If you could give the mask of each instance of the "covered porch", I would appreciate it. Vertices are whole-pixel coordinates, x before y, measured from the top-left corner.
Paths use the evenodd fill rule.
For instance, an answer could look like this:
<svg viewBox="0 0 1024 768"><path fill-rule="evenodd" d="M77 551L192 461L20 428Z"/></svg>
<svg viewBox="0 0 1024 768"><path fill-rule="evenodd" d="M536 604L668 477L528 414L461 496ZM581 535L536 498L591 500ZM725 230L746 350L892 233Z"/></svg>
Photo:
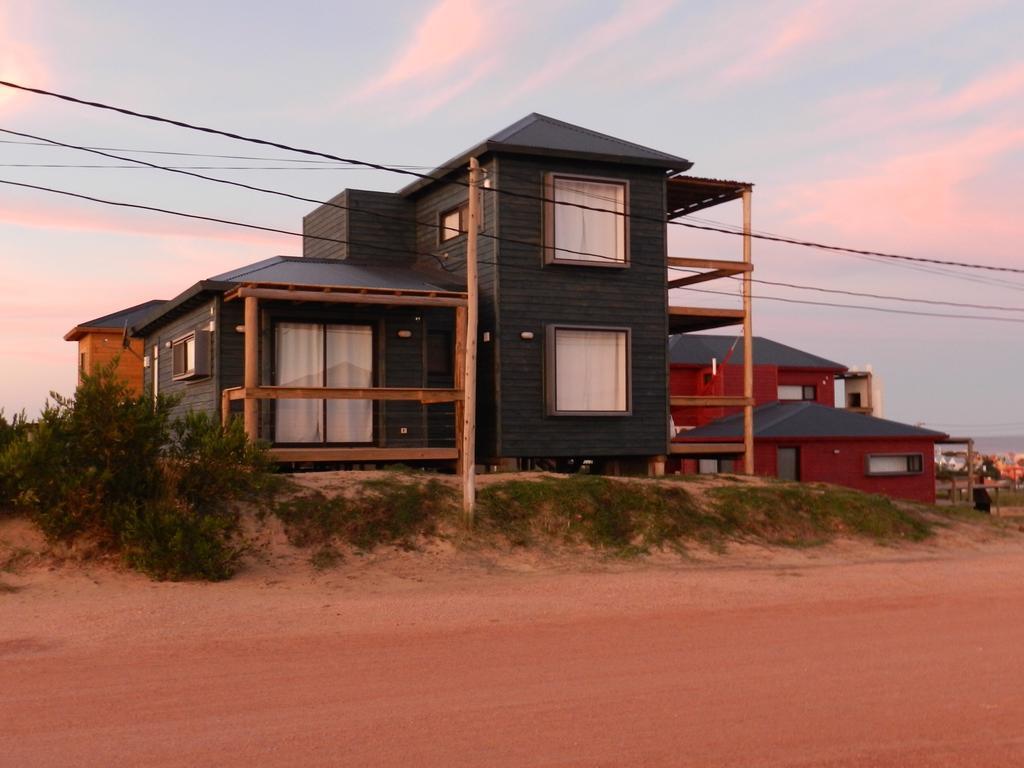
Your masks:
<svg viewBox="0 0 1024 768"><path fill-rule="evenodd" d="M224 423L240 414L247 436L271 443L270 456L280 462L458 462L461 444L467 299L461 291L333 285L308 285L254 282L241 284L224 294L225 307L236 302L243 306L241 367L243 386L222 388L220 408Z"/></svg>

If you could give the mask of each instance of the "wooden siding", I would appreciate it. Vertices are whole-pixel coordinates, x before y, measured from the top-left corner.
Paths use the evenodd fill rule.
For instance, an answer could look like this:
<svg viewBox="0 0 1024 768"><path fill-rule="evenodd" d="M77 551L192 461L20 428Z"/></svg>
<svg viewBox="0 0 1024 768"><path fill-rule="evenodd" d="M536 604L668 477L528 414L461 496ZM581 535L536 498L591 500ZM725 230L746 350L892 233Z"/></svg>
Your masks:
<svg viewBox="0 0 1024 768"><path fill-rule="evenodd" d="M190 411L203 411L215 416L219 413L219 394L216 383L217 360L219 355L218 333L211 334L210 352L212 356L211 375L205 378L189 381L172 381L172 354L166 343L193 331L208 329L211 321L216 322L216 299L212 299L168 324L146 338L146 354L152 355L153 345L159 346L159 355L156 360L151 360L151 365L157 365L159 374L159 393L169 395L179 395L181 399L172 411L172 418L182 416ZM152 385L152 368L146 371L146 386L149 391Z"/></svg>
<svg viewBox="0 0 1024 768"><path fill-rule="evenodd" d="M97 369L108 364L116 357L118 361L116 372L117 377L130 387L132 394L140 394L143 390L143 341L139 339L131 339L129 349L122 347L122 330L99 330L94 332L85 332L78 341L78 357L76 364L79 369L79 381L82 372L94 373Z"/></svg>
<svg viewBox="0 0 1024 768"><path fill-rule="evenodd" d="M303 234L319 237L344 239L348 228L348 213L345 209L327 205L322 205L303 217ZM303 256L310 258L323 258L344 259L349 255L346 244L315 239L311 237L303 237ZM332 198L329 202L344 206L348 205L349 191L345 190Z"/></svg>
<svg viewBox="0 0 1024 768"><path fill-rule="evenodd" d="M477 454L483 460L500 457L498 406L501 397L500 384L497 376L498 354L497 336L499 323L496 308L498 293L498 274L494 265L497 255L494 239L482 237L478 241L479 318L477 392ZM415 247L421 254L433 254L438 257L418 256L417 265L434 270L444 267L458 284L465 284L466 235L461 235L440 244L438 227L440 214L468 201L468 190L463 184L468 180L468 171L451 177L458 183L435 184L417 196L415 203L415 217L424 224L417 225ZM484 190L482 197L481 213L484 233L496 233L498 225L498 206L495 194ZM498 160L491 158L481 165L487 179L495 180L498 170ZM484 341L485 334L491 341Z"/></svg>
<svg viewBox="0 0 1024 768"><path fill-rule="evenodd" d="M660 455L667 451L668 391L665 224L632 218L629 228L629 267L614 268L559 264L545 265L542 244L543 202L533 199L504 196L499 199L499 308L497 345L500 351L500 456L524 457ZM545 328L550 324L627 327L631 330L631 416L551 416L545 411ZM536 197L543 195L545 173L552 172L622 179L629 181L629 211L658 218L664 215L665 175L655 170L551 159L503 156L495 183L501 188ZM523 240L537 245L517 245L504 239ZM523 331L533 332L532 341L520 338Z"/></svg>

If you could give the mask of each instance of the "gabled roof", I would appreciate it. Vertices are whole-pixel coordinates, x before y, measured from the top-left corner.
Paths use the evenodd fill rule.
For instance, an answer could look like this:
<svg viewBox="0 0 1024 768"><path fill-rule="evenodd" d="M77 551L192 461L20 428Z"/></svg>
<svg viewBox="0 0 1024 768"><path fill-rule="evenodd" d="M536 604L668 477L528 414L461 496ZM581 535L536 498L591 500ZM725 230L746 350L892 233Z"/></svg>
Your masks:
<svg viewBox="0 0 1024 768"><path fill-rule="evenodd" d="M946 439L945 433L809 402L778 402L754 408L754 438L849 438L921 438ZM727 438L742 440L744 416L740 413L719 419L708 424L679 434L675 440L690 442Z"/></svg>
<svg viewBox="0 0 1024 768"><path fill-rule="evenodd" d="M256 284L294 287L335 288L347 287L390 290L447 292L464 290L464 286L458 284L447 275L399 267L375 267L349 263L343 260L310 258L290 256L275 256L215 276L197 283L161 306L140 316L131 326L134 335L147 335L155 328L187 312L208 300L212 296L232 289L241 284Z"/></svg>
<svg viewBox="0 0 1024 768"><path fill-rule="evenodd" d="M521 154L544 155L653 167L675 172L684 172L694 165L684 158L536 113L532 113L494 134L479 144L441 165L428 175L439 178L448 174L454 166L460 169L474 156L479 157L488 152L501 152ZM434 179L420 179L400 190L399 195L410 196L432 183Z"/></svg>
<svg viewBox="0 0 1024 768"><path fill-rule="evenodd" d="M64 339L68 341L76 341L89 332L108 331L120 331L126 327L130 328L139 320L154 310L154 308L165 303L165 300L151 300L134 306L78 324L65 335Z"/></svg>
<svg viewBox="0 0 1024 768"><path fill-rule="evenodd" d="M730 364L742 364L744 359L742 339L732 336L697 334L676 334L669 338L669 359L672 364L709 366L713 357L720 365L735 341L736 347L730 359ZM824 369L838 372L847 371L847 366L756 335L752 340L754 365L771 365L787 368L803 368Z"/></svg>

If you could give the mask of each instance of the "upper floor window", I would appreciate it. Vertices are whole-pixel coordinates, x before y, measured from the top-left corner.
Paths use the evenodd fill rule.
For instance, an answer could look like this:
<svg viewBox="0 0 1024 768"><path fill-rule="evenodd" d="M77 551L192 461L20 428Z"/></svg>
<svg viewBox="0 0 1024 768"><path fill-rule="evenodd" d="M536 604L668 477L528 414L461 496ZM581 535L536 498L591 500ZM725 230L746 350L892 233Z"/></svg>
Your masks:
<svg viewBox="0 0 1024 768"><path fill-rule="evenodd" d="M812 401L816 400L816 387L813 385L779 385L777 393L778 400L783 401L797 401L801 400L808 401Z"/></svg>
<svg viewBox="0 0 1024 768"><path fill-rule="evenodd" d="M466 233L468 226L468 203L463 203L455 207L442 212L439 217L439 243L444 243L461 235Z"/></svg>
<svg viewBox="0 0 1024 768"><path fill-rule="evenodd" d="M626 216L627 210L628 182L548 174L546 182L545 250L547 263L569 263L602 266L621 267L628 264L627 227Z"/></svg>

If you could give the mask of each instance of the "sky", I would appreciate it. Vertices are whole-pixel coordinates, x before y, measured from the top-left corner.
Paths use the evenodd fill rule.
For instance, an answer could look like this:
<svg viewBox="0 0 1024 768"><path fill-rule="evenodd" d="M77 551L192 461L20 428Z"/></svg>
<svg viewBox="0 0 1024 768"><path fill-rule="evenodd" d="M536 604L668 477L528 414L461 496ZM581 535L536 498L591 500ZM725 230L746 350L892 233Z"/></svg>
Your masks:
<svg viewBox="0 0 1024 768"><path fill-rule="evenodd" d="M753 181L753 229L850 247L928 258L1024 268L1024 47L1024 3L986 0L763 2L427 0L423 2L205 2L145 3L0 0L0 79L345 156L430 169L533 111L689 158L695 175ZM755 240L755 276L759 279L903 297L1016 308L1018 312L906 303L755 284L754 333L851 365L871 364L884 381L886 417L963 435L1024 434L1019 394L1024 376L1024 324L963 316L1024 320L1024 275L883 261ZM276 254L302 254L299 238L121 209L0 183L0 268L6 288L0 307L0 408L36 414L50 391L74 391L77 347L61 337L76 324L152 298L170 298L200 279ZM0 88L0 128L80 145L257 157L249 161L139 154L156 162L227 167L203 172L324 200L346 187L397 191L408 179L384 172L295 162L297 156ZM0 142L0 178L296 231L312 205L144 169L43 167L117 163L69 149ZM739 238L670 227L670 255L740 259ZM936 312L958 317L927 317L780 302L767 297ZM677 290L673 304L735 306L735 298ZM739 204L733 203L698 212L701 221L739 224ZM736 292L736 284L707 283L709 289ZM0 133L1 142L27 141Z"/></svg>

